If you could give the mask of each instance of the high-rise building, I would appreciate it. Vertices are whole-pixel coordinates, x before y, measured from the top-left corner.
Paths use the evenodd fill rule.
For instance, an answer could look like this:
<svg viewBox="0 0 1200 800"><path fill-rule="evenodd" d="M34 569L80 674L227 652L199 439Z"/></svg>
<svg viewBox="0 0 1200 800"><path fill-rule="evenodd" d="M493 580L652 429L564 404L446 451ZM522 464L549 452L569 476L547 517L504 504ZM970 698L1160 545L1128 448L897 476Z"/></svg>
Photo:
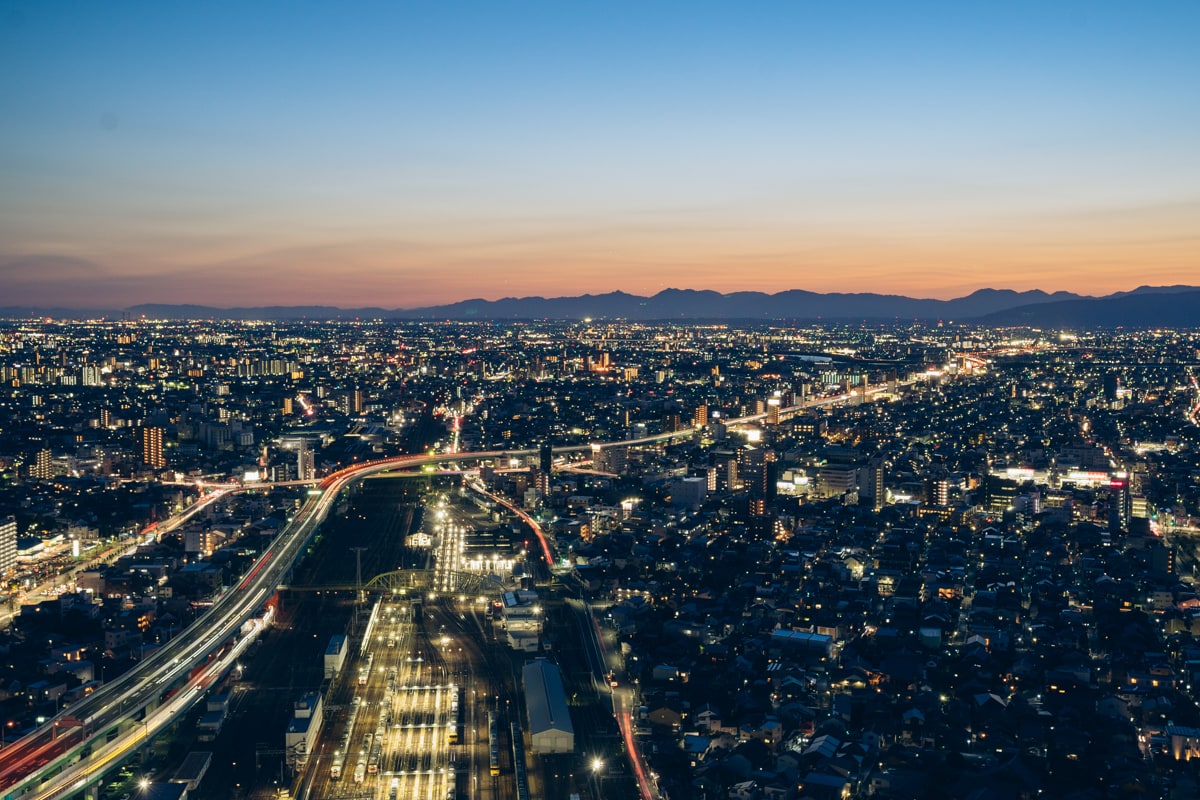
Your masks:
<svg viewBox="0 0 1200 800"><path fill-rule="evenodd" d="M739 476L738 461L734 458L730 458L725 464L725 484L727 489L733 491L741 488L741 480Z"/></svg>
<svg viewBox="0 0 1200 800"><path fill-rule="evenodd" d="M1013 508L1017 496L1020 490L1019 485L1016 481L993 475L985 475L980 483L983 493L984 506L990 513L1002 514Z"/></svg>
<svg viewBox="0 0 1200 800"><path fill-rule="evenodd" d="M886 502L886 490L885 485L886 463L883 457L878 456L868 461L868 472L866 485L862 488L870 492L871 500L871 508L876 511L880 510Z"/></svg>
<svg viewBox="0 0 1200 800"><path fill-rule="evenodd" d="M925 480L925 502L929 505L941 507L949 506L950 490L950 481L945 475L937 475Z"/></svg>
<svg viewBox="0 0 1200 800"><path fill-rule="evenodd" d="M30 469L30 476L35 479L48 480L53 477L52 454L49 449L43 448L36 453L33 464Z"/></svg>
<svg viewBox="0 0 1200 800"><path fill-rule="evenodd" d="M299 480L310 480L315 478L315 455L310 446L308 440L300 440L297 446L297 476Z"/></svg>
<svg viewBox="0 0 1200 800"><path fill-rule="evenodd" d="M752 500L763 501L759 504L762 508L772 503L776 498L777 478L777 453L771 448L757 448L748 446L738 452L738 473Z"/></svg>
<svg viewBox="0 0 1200 800"><path fill-rule="evenodd" d="M0 521L0 578L6 575L17 566L17 524L15 518L9 517Z"/></svg>
<svg viewBox="0 0 1200 800"><path fill-rule="evenodd" d="M710 493L716 491L718 486L717 479L718 470L717 466L700 466L692 469L689 474L693 477L703 478L706 486L706 491Z"/></svg>
<svg viewBox="0 0 1200 800"><path fill-rule="evenodd" d="M840 497L858 491L859 475L859 467L853 464L843 463L830 463L821 466L818 471L817 480L817 496L825 498Z"/></svg>
<svg viewBox="0 0 1200 800"><path fill-rule="evenodd" d="M543 442L539 448L539 461L536 478L536 488L543 495L549 495L553 462L553 454L552 445L548 442Z"/></svg>
<svg viewBox="0 0 1200 800"><path fill-rule="evenodd" d="M772 426L778 425L780 421L781 402L781 398L777 397L772 397L767 399L766 418L766 424Z"/></svg>
<svg viewBox="0 0 1200 800"><path fill-rule="evenodd" d="M602 448L594 444L592 449L593 459L593 468L598 471L616 474L621 474L626 468L628 464L628 449L624 447L610 447Z"/></svg>
<svg viewBox="0 0 1200 800"><path fill-rule="evenodd" d="M703 504L707 494L707 479L699 476L688 476L673 479L669 482L668 487L670 494L670 501L673 505L696 508Z"/></svg>
<svg viewBox="0 0 1200 800"><path fill-rule="evenodd" d="M706 403L702 403L693 411L692 423L694 427L705 427L708 423L708 406Z"/></svg>
<svg viewBox="0 0 1200 800"><path fill-rule="evenodd" d="M1120 378L1117 372L1109 372L1104 375L1103 382L1103 393L1105 401L1112 402L1118 399L1120 390Z"/></svg>
<svg viewBox="0 0 1200 800"><path fill-rule="evenodd" d="M147 465L153 469L160 469L166 466L166 462L163 450L164 429L154 426L142 426L137 429L142 460Z"/></svg>

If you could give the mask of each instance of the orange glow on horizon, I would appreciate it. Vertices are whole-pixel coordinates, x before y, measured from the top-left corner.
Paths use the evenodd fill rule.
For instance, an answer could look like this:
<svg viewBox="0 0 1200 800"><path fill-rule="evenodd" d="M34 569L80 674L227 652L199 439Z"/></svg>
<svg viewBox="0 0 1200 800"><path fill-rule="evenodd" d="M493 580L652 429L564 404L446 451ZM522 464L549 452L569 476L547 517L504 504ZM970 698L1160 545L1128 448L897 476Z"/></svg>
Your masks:
<svg viewBox="0 0 1200 800"><path fill-rule="evenodd" d="M848 231L721 230L643 232L633 237L599 230L504 238L492 233L431 239L420 246L384 240L269 248L245 255L242 241L225 253L210 244L200 261L183 247L167 260L146 249L116 249L95 255L95 260L38 258L8 270L10 304L124 308L140 303L188 303L223 307L273 305L324 305L340 307L412 308L478 298L573 296L618 291L648 296L668 288L776 293L794 288L816 292L879 293L941 299L960 297L980 288L1057 291L1100 296L1145 285L1193 284L1200 243L1179 233L1177 215L1151 215L1122 226L1109 219L1078 218L1058 225L1028 225L1007 235L979 232L856 235Z"/></svg>

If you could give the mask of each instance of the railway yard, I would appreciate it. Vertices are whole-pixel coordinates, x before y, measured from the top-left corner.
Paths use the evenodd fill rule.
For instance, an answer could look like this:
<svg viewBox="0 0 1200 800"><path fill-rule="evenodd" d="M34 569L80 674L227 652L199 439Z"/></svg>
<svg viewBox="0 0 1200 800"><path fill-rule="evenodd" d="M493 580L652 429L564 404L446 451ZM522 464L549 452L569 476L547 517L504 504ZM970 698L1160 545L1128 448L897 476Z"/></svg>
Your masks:
<svg viewBox="0 0 1200 800"><path fill-rule="evenodd" d="M497 646L492 621L485 613L486 604L473 597L401 592L386 595L375 602L342 670L329 688L326 720L315 752L304 765L299 785L313 798L417 798L435 800L472 797L485 800L519 798L518 777L528 793L523 754L513 753L513 721L519 737L520 727L512 700L516 687L509 655ZM450 573L459 567L470 526L459 516L461 509L443 507L425 517L424 529L436 534L431 586L441 589L451 589Z"/></svg>
<svg viewBox="0 0 1200 800"><path fill-rule="evenodd" d="M227 697L225 724L211 735L198 735L202 706L148 747L102 787L101 800L117 800L170 778L188 751L212 752L206 779L190 795L198 799L299 797L317 799L521 800L530 797L593 796L571 755L532 756L519 674L529 655L511 650L499 612L492 613L502 587L493 575L513 573L521 541L507 539L485 512L453 493L419 491L413 480L368 480L344 513L331 520L313 552L277 597L276 621L217 692ZM578 647L573 619L559 603L553 614L556 659L561 659L572 691L590 697L590 671ZM319 696L321 704L316 732L301 749L280 740L297 700ZM593 722L585 747L612 749L611 719L594 701L573 706L572 715ZM395 565L413 585L382 588L371 579L385 574ZM343 641L344 657L332 672L321 651L335 638ZM362 557L362 591L356 589L356 559Z"/></svg>

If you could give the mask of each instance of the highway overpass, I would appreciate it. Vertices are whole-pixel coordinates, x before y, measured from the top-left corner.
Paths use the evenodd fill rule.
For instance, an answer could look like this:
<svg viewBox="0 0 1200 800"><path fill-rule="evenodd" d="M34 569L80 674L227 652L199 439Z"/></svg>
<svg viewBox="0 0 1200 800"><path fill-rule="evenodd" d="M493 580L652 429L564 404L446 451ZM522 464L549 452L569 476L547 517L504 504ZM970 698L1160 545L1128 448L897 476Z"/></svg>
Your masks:
<svg viewBox="0 0 1200 800"><path fill-rule="evenodd" d="M332 507L339 491L354 481L373 474L451 462L504 459L537 455L538 449L524 449L403 456L351 465L323 478L292 521L285 527L236 586L230 588L194 623L131 670L108 683L4 750L0 769L0 800L68 798L85 791L132 751L189 709L232 662L228 654L243 647L270 620L263 610ZM560 455L592 451L596 447L641 446L696 435L692 428L628 440L556 447L554 453ZM781 410L781 414L858 399L854 393L815 399ZM555 564L550 545L534 524L547 565ZM726 425L742 425L765 419L763 413L724 421ZM230 491L258 490L271 484L258 484ZM865 390L869 393L884 391L884 387Z"/></svg>

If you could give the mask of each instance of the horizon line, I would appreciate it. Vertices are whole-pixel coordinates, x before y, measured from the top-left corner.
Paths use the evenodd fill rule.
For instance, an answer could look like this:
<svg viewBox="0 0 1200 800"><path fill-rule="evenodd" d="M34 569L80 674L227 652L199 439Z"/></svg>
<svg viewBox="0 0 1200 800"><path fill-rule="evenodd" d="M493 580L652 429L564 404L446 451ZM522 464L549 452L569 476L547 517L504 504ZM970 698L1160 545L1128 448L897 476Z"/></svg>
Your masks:
<svg viewBox="0 0 1200 800"><path fill-rule="evenodd" d="M1050 298L1060 295L1067 295L1069 299L1087 299L1100 300L1147 290L1200 290L1200 286L1185 284L1156 285L1142 284L1131 288L1100 295L1084 294L1070 290L1018 289L982 286L962 295L948 298L922 297L895 293L862 291L821 292L797 287L771 292L749 289L724 292L713 289L668 287L646 296L618 289L597 293L589 292L573 295L506 295L494 298L468 297L441 303L407 307L388 307L377 305L343 306L314 303L274 303L264 302L229 306L216 304L161 301L144 301L121 307L85 306L73 304L16 304L1 306L5 311L24 311L35 312L41 309L89 312L125 312L145 306L168 306L182 308L201 308L225 311L260 309L292 309L309 307L351 312L367 309L388 312L409 312L476 302L485 303L499 303L507 301L550 301L623 296L641 299L652 299L668 293L704 294L725 297L756 294L771 297L797 292L824 297L864 297L889 298L938 303L948 303L968 298L980 293L1040 294Z"/></svg>

